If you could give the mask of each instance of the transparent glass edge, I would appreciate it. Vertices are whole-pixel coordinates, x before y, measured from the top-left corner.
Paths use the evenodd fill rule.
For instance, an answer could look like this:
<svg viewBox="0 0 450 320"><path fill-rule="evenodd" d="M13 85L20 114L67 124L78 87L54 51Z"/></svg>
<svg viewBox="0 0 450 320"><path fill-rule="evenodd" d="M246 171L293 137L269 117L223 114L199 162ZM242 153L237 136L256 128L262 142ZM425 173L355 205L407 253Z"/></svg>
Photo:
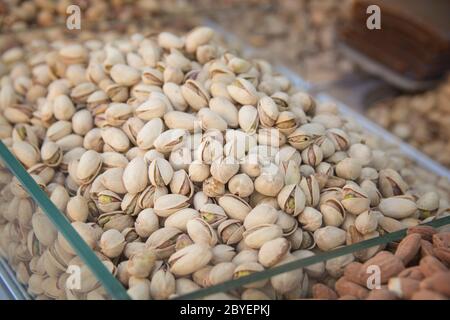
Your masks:
<svg viewBox="0 0 450 320"><path fill-rule="evenodd" d="M119 300L129 300L130 298L126 292L125 288L120 283L108 270L87 245L77 232L73 228L62 213L55 206L48 197L41 189L18 161L7 148L1 140L0 142L0 158L11 172L20 182L33 199L51 221L55 227L66 239L78 255L100 282L102 286L106 289L111 298Z"/></svg>

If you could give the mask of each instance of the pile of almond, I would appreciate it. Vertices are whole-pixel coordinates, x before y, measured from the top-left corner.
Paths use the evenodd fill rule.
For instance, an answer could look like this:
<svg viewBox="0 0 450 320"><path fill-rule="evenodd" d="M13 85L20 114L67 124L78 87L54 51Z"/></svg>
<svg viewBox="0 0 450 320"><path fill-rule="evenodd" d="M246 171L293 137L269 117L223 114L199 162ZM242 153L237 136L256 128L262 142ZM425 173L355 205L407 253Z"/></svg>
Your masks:
<svg viewBox="0 0 450 320"><path fill-rule="evenodd" d="M336 281L333 289L321 283L315 284L312 289L314 299L339 299L394 300L398 299L411 300L450 300L450 231L439 232L431 227L427 226L417 226L408 229L407 235L398 245L394 254L388 251L382 251L364 263L354 262L347 265L343 276Z"/></svg>

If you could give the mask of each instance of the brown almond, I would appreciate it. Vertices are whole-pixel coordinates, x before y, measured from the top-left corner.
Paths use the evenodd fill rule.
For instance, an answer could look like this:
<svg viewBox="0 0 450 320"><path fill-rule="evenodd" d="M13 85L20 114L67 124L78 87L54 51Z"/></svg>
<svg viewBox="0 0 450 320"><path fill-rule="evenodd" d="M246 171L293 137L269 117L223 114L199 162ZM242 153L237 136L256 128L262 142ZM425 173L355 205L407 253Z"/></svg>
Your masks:
<svg viewBox="0 0 450 320"><path fill-rule="evenodd" d="M417 292L412 296L411 300L446 300L448 299L444 296L436 292L428 290L421 290Z"/></svg>
<svg viewBox="0 0 450 320"><path fill-rule="evenodd" d="M405 278L395 277L390 279L388 283L388 287L389 291L393 292L397 297L404 299L410 299L413 295L413 294L419 290L420 282L420 281L408 278Z"/></svg>
<svg viewBox="0 0 450 320"><path fill-rule="evenodd" d="M364 281L361 279L360 274L361 269L363 265L362 263L358 262L351 262L345 267L344 271L344 275L346 279L353 282L361 285L364 286L366 285Z"/></svg>
<svg viewBox="0 0 450 320"><path fill-rule="evenodd" d="M403 262L405 266L409 264L412 261L419 251L421 247L421 235L417 233L414 233L407 235L399 244L395 253L395 256L399 257Z"/></svg>
<svg viewBox="0 0 450 320"><path fill-rule="evenodd" d="M438 272L444 271L448 271L447 267L441 262L436 258L432 256L427 256L423 258L422 258L419 264L421 272L423 273L425 277L429 277Z"/></svg>
<svg viewBox="0 0 450 320"><path fill-rule="evenodd" d="M434 249L432 243L426 240L421 239L421 252L420 254L422 258L428 256L434 256Z"/></svg>
<svg viewBox="0 0 450 320"><path fill-rule="evenodd" d="M420 234L422 238L423 239L429 241L430 241L432 240L432 236L438 232L432 227L430 226L415 226L413 227L408 228L407 232L408 236L410 234Z"/></svg>
<svg viewBox="0 0 450 320"><path fill-rule="evenodd" d="M442 262L448 266L450 265L450 248L449 248L437 247L439 248L434 248L433 253L434 251L435 256Z"/></svg>
<svg viewBox="0 0 450 320"><path fill-rule="evenodd" d="M363 264L359 273L359 277L366 283L368 278L371 274L366 271L370 269L368 268L373 265L377 265L380 269L381 284L386 284L390 278L395 276L405 269L402 260L391 253L387 251L381 251Z"/></svg>
<svg viewBox="0 0 450 320"><path fill-rule="evenodd" d="M404 278L408 278L420 281L424 279L424 275L423 274L420 270L420 267L418 266L414 266L405 269L401 272L398 275L398 277Z"/></svg>
<svg viewBox="0 0 450 320"><path fill-rule="evenodd" d="M369 292L369 290L362 286L346 279L345 277L341 277L335 284L335 288L337 293L342 297L343 296L350 295L358 298L359 299L364 299L368 296Z"/></svg>
<svg viewBox="0 0 450 320"><path fill-rule="evenodd" d="M436 249L438 247L449 248L450 246L450 232L439 232L441 233L434 234L432 239L433 243L433 245Z"/></svg>
<svg viewBox="0 0 450 320"><path fill-rule="evenodd" d="M338 297L337 293L332 289L325 285L320 283L316 283L312 288L312 294L314 299L319 299L336 300Z"/></svg>
<svg viewBox="0 0 450 320"><path fill-rule="evenodd" d="M448 271L446 272L439 272L421 281L420 286L421 289L434 291L439 293L448 297L450 297L450 272Z"/></svg>
<svg viewBox="0 0 450 320"><path fill-rule="evenodd" d="M397 298L395 294L387 289L383 288L379 289L376 289L371 291L367 297L366 300L396 300Z"/></svg>

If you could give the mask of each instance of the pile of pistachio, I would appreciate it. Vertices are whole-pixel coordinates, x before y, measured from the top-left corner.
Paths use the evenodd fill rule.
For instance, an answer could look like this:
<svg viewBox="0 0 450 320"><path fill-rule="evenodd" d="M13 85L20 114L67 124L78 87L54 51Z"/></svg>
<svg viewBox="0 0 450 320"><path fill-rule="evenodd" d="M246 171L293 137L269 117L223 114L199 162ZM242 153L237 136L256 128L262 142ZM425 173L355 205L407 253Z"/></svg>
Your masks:
<svg viewBox="0 0 450 320"><path fill-rule="evenodd" d="M396 150L369 136L354 121L342 117L334 104L316 102L311 96L292 87L287 78L275 72L267 61L244 59L221 46L210 28L199 27L181 36L165 32L146 37L142 34L98 40L45 42L36 39L20 47L11 48L2 54L0 67L4 70L0 83L0 137L82 237L134 299L167 299L332 249L381 235L449 214L449 183L416 168ZM46 216L33 202L15 177L4 168L0 172L0 251L17 273L17 277L37 299L107 299L105 290ZM354 260L365 261L383 248L376 248L359 255L351 255L272 277L214 297L248 299L292 299L311 296L311 286L319 281L329 284L342 274L344 267ZM66 284L74 265L81 268L81 287Z"/></svg>
<svg viewBox="0 0 450 320"><path fill-rule="evenodd" d="M403 95L390 100L378 103L369 109L367 113L370 118L396 135L422 151L437 161L450 168L450 94L450 75L446 80L435 89L422 93L411 95Z"/></svg>
<svg viewBox="0 0 450 320"><path fill-rule="evenodd" d="M190 0L167 0L163 1L151 0L116 0L112 1L102 0L91 1L77 0L9 0L0 2L0 29L4 31L22 31L36 27L48 27L56 25L64 25L68 17L76 12L73 6L77 6L81 15L80 20L84 26L87 23L98 23L105 20L122 21L126 21L131 22L137 19L147 19L153 15L165 13L190 12L194 11Z"/></svg>
<svg viewBox="0 0 450 320"><path fill-rule="evenodd" d="M225 2L234 8L225 14L211 14L213 18L228 30L233 32L252 46L258 49L254 56L265 58L270 61L284 64L301 75L306 80L317 83L337 80L344 74L350 72L354 69L354 65L337 50L337 40L336 27L343 23L346 14L351 13L351 1L319 0L289 0L279 1L273 0L247 1L229 0ZM238 9L241 3L249 4L244 10ZM218 1L202 0L201 2L208 3Z"/></svg>

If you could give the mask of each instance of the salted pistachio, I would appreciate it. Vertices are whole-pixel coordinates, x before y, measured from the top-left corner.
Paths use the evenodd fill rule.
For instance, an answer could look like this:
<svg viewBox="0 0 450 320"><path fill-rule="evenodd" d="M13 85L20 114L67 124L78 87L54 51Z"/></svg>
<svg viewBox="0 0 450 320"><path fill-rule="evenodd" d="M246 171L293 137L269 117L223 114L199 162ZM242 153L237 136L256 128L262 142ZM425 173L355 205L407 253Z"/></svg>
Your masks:
<svg viewBox="0 0 450 320"><path fill-rule="evenodd" d="M129 259L127 265L127 270L130 275L139 278L145 278L149 276L157 258L157 254L155 250L151 248L147 248L146 250L138 252Z"/></svg>
<svg viewBox="0 0 450 320"><path fill-rule="evenodd" d="M346 239L346 232L343 230L333 226L327 226L317 229L314 233L314 240L317 245L320 249L324 251L328 251L337 247L345 243Z"/></svg>
<svg viewBox="0 0 450 320"><path fill-rule="evenodd" d="M198 160L202 161L207 165L211 164L214 160L221 158L223 154L223 146L221 142L211 137L204 137L203 141L200 144L196 151L196 155Z"/></svg>
<svg viewBox="0 0 450 320"><path fill-rule="evenodd" d="M253 193L254 189L253 181L247 174L243 173L239 174L237 174L232 177L228 182L228 188L231 193L241 198L250 196Z"/></svg>
<svg viewBox="0 0 450 320"><path fill-rule="evenodd" d="M370 207L374 207L378 206L381 200L382 196L377 187L375 183L369 180L365 180L360 183L361 187L368 196L370 200Z"/></svg>
<svg viewBox="0 0 450 320"><path fill-rule="evenodd" d="M325 268L325 262L321 262L305 267L304 268L304 272L311 278L318 279L322 278L326 271ZM297 259L301 259L310 257L315 255L315 253L309 250L297 250L292 252L292 255Z"/></svg>
<svg viewBox="0 0 450 320"><path fill-rule="evenodd" d="M101 132L101 136L105 144L105 151L126 152L130 146L130 142L126 134L120 129L113 127L106 127L108 128L103 128Z"/></svg>
<svg viewBox="0 0 450 320"><path fill-rule="evenodd" d="M239 278L247 276L253 273L258 272L264 271L264 267L255 261L256 262L244 262L238 265L237 266L234 271L233 278L234 279L239 279ZM262 280L243 285L243 287L248 288L261 288L265 286L268 280L264 279L265 280Z"/></svg>
<svg viewBox="0 0 450 320"><path fill-rule="evenodd" d="M224 221L220 223L217 229L218 235L224 244L231 245L235 244L242 240L243 238L243 233L245 229L244 228L239 220L230 219Z"/></svg>
<svg viewBox="0 0 450 320"><path fill-rule="evenodd" d="M270 278L270 282L275 291L281 294L285 294L293 290L297 287L300 282L301 284L305 276L302 267L294 270L277 275ZM274 266L279 266L283 264L291 262L295 260L295 257L291 255L286 255L282 260Z"/></svg>
<svg viewBox="0 0 450 320"><path fill-rule="evenodd" d="M157 98L149 98L137 107L135 111L134 111L136 116L141 119L147 121L156 118L160 118L165 114L166 108L166 104L161 99Z"/></svg>
<svg viewBox="0 0 450 320"><path fill-rule="evenodd" d="M370 204L370 200L364 190L357 185L353 184L348 184L342 188L344 197L341 201L342 204L347 211L352 214L357 215L365 211L369 208Z"/></svg>
<svg viewBox="0 0 450 320"><path fill-rule="evenodd" d="M95 247L96 243L95 232L94 234L94 229L87 224L79 221L75 221L70 224L92 250ZM75 255L76 253L72 247L61 233L58 233L57 240L61 248L66 252L70 254ZM36 233L36 228L33 228L35 231ZM45 231L47 232L50 230L48 229Z"/></svg>
<svg viewBox="0 0 450 320"><path fill-rule="evenodd" d="M138 83L141 79L141 75L140 71L128 65L119 63L113 65L110 70L110 75L113 80L118 84L126 86L131 86Z"/></svg>
<svg viewBox="0 0 450 320"><path fill-rule="evenodd" d="M258 99L257 92L255 88L252 83L245 79L238 77L226 87L229 95L231 96L233 100L243 105L256 105Z"/></svg>
<svg viewBox="0 0 450 320"><path fill-rule="evenodd" d="M209 279L209 274L211 271L213 267L214 266L208 265L205 266L196 271L192 274L192 278L196 284L197 283L200 286L205 288L206 287L210 286Z"/></svg>
<svg viewBox="0 0 450 320"><path fill-rule="evenodd" d="M222 262L217 264L209 271L209 272L207 281L209 285L217 285L217 284L232 280L233 278L234 271L236 267L235 263L229 262Z"/></svg>
<svg viewBox="0 0 450 320"><path fill-rule="evenodd" d="M203 108L198 111L197 116L199 120L199 122L203 130L216 129L220 131L224 131L227 129L228 125L224 118L221 117L221 115L208 108Z"/></svg>
<svg viewBox="0 0 450 320"><path fill-rule="evenodd" d="M297 118L293 112L287 111L283 111L281 112L280 112L274 125L280 132L287 136L288 136L294 132L297 127Z"/></svg>
<svg viewBox="0 0 450 320"><path fill-rule="evenodd" d="M276 209L266 204L259 204L250 211L245 218L243 224L246 230L256 227L260 225L268 224L272 224L276 223L279 215Z"/></svg>
<svg viewBox="0 0 450 320"><path fill-rule="evenodd" d="M176 228L172 227L163 227L153 232L148 238L145 243L147 248L151 248L155 250L156 255L158 259L164 259L169 257L175 250L176 241L179 235L182 234L182 231Z"/></svg>
<svg viewBox="0 0 450 320"><path fill-rule="evenodd" d="M60 147L55 143L51 141L47 141L42 144L40 155L41 153L41 158L44 163L45 164L50 167L58 167L61 162L63 158L63 153Z"/></svg>
<svg viewBox="0 0 450 320"><path fill-rule="evenodd" d="M199 208L200 217L214 228L215 228L228 218L224 210L221 206L214 204L210 203L206 203Z"/></svg>
<svg viewBox="0 0 450 320"><path fill-rule="evenodd" d="M196 243L204 243L212 247L217 243L218 239L216 231L214 230L208 222L203 219L201 217L192 219L187 222L186 227L187 233L192 240Z"/></svg>
<svg viewBox="0 0 450 320"><path fill-rule="evenodd" d="M76 195L69 200L66 207L66 213L70 220L73 221L77 221L86 222L87 218L88 218L89 214L88 200L80 195Z"/></svg>
<svg viewBox="0 0 450 320"><path fill-rule="evenodd" d="M320 211L321 211L324 223L327 226L333 226L337 227L341 226L345 219L346 215L346 210L342 204L339 200L334 198L330 198L322 203L320 206Z"/></svg>
<svg viewBox="0 0 450 320"><path fill-rule="evenodd" d="M169 184L172 179L174 173L172 168L169 162L163 158L156 158L150 163L149 170L148 174L150 183L155 186L165 186ZM142 174L142 169L139 173Z"/></svg>
<svg viewBox="0 0 450 320"><path fill-rule="evenodd" d="M335 170L336 173L339 177L350 180L355 180L360 176L362 169L362 167L360 161L356 159L350 158L346 158L337 163Z"/></svg>
<svg viewBox="0 0 450 320"><path fill-rule="evenodd" d="M125 189L130 193L135 194L142 191L146 188L148 183L146 171L147 170L145 160L141 157L136 157L129 162L123 171L122 181Z"/></svg>
<svg viewBox="0 0 450 320"><path fill-rule="evenodd" d="M405 194L406 190L410 187L408 185L399 174L398 172L392 169L384 169L380 170L378 182L380 191L384 197L389 197L401 195Z"/></svg>
<svg viewBox="0 0 450 320"><path fill-rule="evenodd" d="M225 158L220 158L213 161L211 165L211 169L210 169L212 177L217 180L224 184L226 184L239 170L239 163L235 159L231 157Z"/></svg>
<svg viewBox="0 0 450 320"><path fill-rule="evenodd" d="M277 120L279 115L279 111L277 106L271 97L264 97L259 100L257 107L260 122L263 127L273 127L275 124Z"/></svg>
<svg viewBox="0 0 450 320"><path fill-rule="evenodd" d="M141 237L143 238L147 238L154 232L159 229L159 223L157 215L155 214L153 209L151 208L147 208L143 210L137 215L137 217L134 226L137 234Z"/></svg>
<svg viewBox="0 0 450 320"><path fill-rule="evenodd" d="M334 143L336 151L344 151L348 149L350 145L349 137L347 133L344 131L340 129L336 128L331 128L333 129L328 129L326 134L329 139Z"/></svg>
<svg viewBox="0 0 450 320"><path fill-rule="evenodd" d="M163 128L164 126L162 120L159 118L154 118L147 122L139 131L136 137L136 143L139 148L146 150L151 149L154 145L158 137L160 137L163 132Z"/></svg>
<svg viewBox="0 0 450 320"><path fill-rule="evenodd" d="M318 146L316 144L312 144L304 149L301 154L302 156L303 163L314 167L318 166L322 161L323 160L323 156L322 149Z"/></svg>
<svg viewBox="0 0 450 320"><path fill-rule="evenodd" d="M148 186L140 193L137 202L137 204L141 209L153 207L154 205L155 200L159 198L160 196L168 194L168 191L166 187L160 187Z"/></svg>
<svg viewBox="0 0 450 320"><path fill-rule="evenodd" d="M225 194L218 199L218 203L223 209L229 218L243 221L247 215L251 210L251 206L243 199L236 196L232 194Z"/></svg>
<svg viewBox="0 0 450 320"><path fill-rule="evenodd" d="M259 120L258 110L253 106L249 105L243 105L239 110L238 114L238 118L239 126L243 131L247 133L252 134L256 132L258 126Z"/></svg>
<svg viewBox="0 0 450 320"><path fill-rule="evenodd" d="M154 207L155 213L159 216L163 217L167 217L177 211L188 207L189 205L188 200L190 199L185 196L178 194L166 194L168 195L163 195L159 197L155 200Z"/></svg>
<svg viewBox="0 0 450 320"><path fill-rule="evenodd" d="M40 157L40 153L38 149L34 146L26 142L22 141L15 141L12 146L12 150L14 154L22 164L23 164L28 168L32 167L34 165L38 162Z"/></svg>
<svg viewBox="0 0 450 320"><path fill-rule="evenodd" d="M289 251L291 247L289 241L284 238L277 238L267 242L263 244L258 253L258 262L265 267L268 268L273 266L280 262Z"/></svg>
<svg viewBox="0 0 450 320"><path fill-rule="evenodd" d="M284 177L282 173L278 167L272 163L269 165L262 168L261 173L254 181L255 190L264 195L273 197L277 195L284 186Z"/></svg>
<svg viewBox="0 0 450 320"><path fill-rule="evenodd" d="M306 205L308 206L315 207L318 205L320 198L320 191L318 182L314 175L310 175L312 176L302 177L299 185L303 192L306 198Z"/></svg>
<svg viewBox="0 0 450 320"><path fill-rule="evenodd" d="M239 122L238 121L238 110L234 104L229 100L223 97L213 97L209 102L209 108L227 122L228 127L234 128L238 126Z"/></svg>
<svg viewBox="0 0 450 320"><path fill-rule="evenodd" d="M286 213L291 214L294 216L298 216L302 212L305 207L306 199L305 195L299 185L292 184L290 185L286 185L278 194L277 198L279 206L283 209Z"/></svg>
<svg viewBox="0 0 450 320"><path fill-rule="evenodd" d="M208 93L205 89L202 84L197 81L192 79L188 79L181 87L181 92L185 100L189 105L191 107L195 110L199 110L208 106L209 101L210 97Z"/></svg>
<svg viewBox="0 0 450 320"><path fill-rule="evenodd" d="M426 217L430 216L434 213L436 213L439 207L440 198L437 192L431 191L425 193L419 197L416 203L418 208L421 212L421 216L426 218Z"/></svg>
<svg viewBox="0 0 450 320"><path fill-rule="evenodd" d="M194 186L187 173L185 170L179 170L174 172L173 177L170 183L170 189L172 193L185 195L186 196L190 198L193 196L194 192Z"/></svg>
<svg viewBox="0 0 450 320"><path fill-rule="evenodd" d="M225 194L225 185L212 177L210 177L203 181L202 185L202 189L205 194L209 197L219 197Z"/></svg>
<svg viewBox="0 0 450 320"><path fill-rule="evenodd" d="M87 150L81 157L78 164L76 172L76 177L82 184L86 184L91 182L98 174L102 166L103 161L99 153L93 150Z"/></svg>
<svg viewBox="0 0 450 320"><path fill-rule="evenodd" d="M323 217L321 212L311 207L305 207L305 208L302 213L298 216L298 220L302 226L304 230L310 231L313 232L322 226Z"/></svg>
<svg viewBox="0 0 450 320"><path fill-rule="evenodd" d="M212 39L214 35L214 31L211 28L207 27L197 27L189 32L186 36L185 41L185 47L187 52L192 53L196 51L198 47L207 43Z"/></svg>
<svg viewBox="0 0 450 320"><path fill-rule="evenodd" d="M183 129L192 133L198 130L199 126L197 118L193 115L179 111L171 111L164 114L164 122L168 128L173 129Z"/></svg>
<svg viewBox="0 0 450 320"><path fill-rule="evenodd" d="M386 216L391 218L400 219L408 217L414 214L417 210L417 206L415 202L407 198L400 196L396 196L394 197L386 198L381 200L378 207L381 212Z"/></svg>
<svg viewBox="0 0 450 320"><path fill-rule="evenodd" d="M156 150L162 153L168 153L182 147L184 143L187 132L183 129L170 129L163 132L154 140L154 146Z"/></svg>
<svg viewBox="0 0 450 320"><path fill-rule="evenodd" d="M12 134L11 136L13 141L22 141L27 142L32 145L36 147L39 147L39 140L34 128L31 126L27 124L16 124L13 129L11 133ZM6 119L3 121L1 122L6 122ZM8 137L10 136L9 134Z"/></svg>
<svg viewBox="0 0 450 320"><path fill-rule="evenodd" d="M355 260L355 256L351 253L343 255L342 255L336 258L330 259L326 261L325 266L326 270L331 277L338 278L342 276L343 276L345 267L349 264L353 262Z"/></svg>
<svg viewBox="0 0 450 320"><path fill-rule="evenodd" d="M210 173L210 166L207 164L199 160L195 160L189 165L188 172L189 176L192 182L202 182L206 180L209 177Z"/></svg>
<svg viewBox="0 0 450 320"><path fill-rule="evenodd" d="M152 298L157 300L164 299L168 299L171 295L175 293L176 289L176 283L174 275L168 270L168 266L164 264L164 265L155 272L152 277L150 287L150 291Z"/></svg>
<svg viewBox="0 0 450 320"><path fill-rule="evenodd" d="M235 249L231 246L223 244L219 244L212 248L212 252L213 256L210 262L214 265L225 262L231 262L234 257L236 254Z"/></svg>
<svg viewBox="0 0 450 320"><path fill-rule="evenodd" d="M196 271L197 271L208 264L212 257L212 253L210 248L206 244L200 243L195 243L180 250L171 255L168 261L170 266L170 270L174 275L179 276L183 276L191 274Z"/></svg>
<svg viewBox="0 0 450 320"><path fill-rule="evenodd" d="M255 249L259 249L265 243L269 241L282 236L283 232L280 226L273 224L262 224L251 228L247 230L243 233L243 237L246 245L247 245L251 248Z"/></svg>
<svg viewBox="0 0 450 320"><path fill-rule="evenodd" d="M164 224L165 227L173 227L185 232L187 231L187 223L191 220L196 218L200 216L199 212L197 210L190 208L186 208L177 211L165 219Z"/></svg>
<svg viewBox="0 0 450 320"><path fill-rule="evenodd" d="M378 225L378 221L381 215L380 212L375 211L371 210L367 210L356 217L355 222L355 226L358 231L363 235L368 234L375 231L377 229Z"/></svg>
<svg viewBox="0 0 450 320"><path fill-rule="evenodd" d="M103 212L109 212L114 211L119 209L121 205L122 199L119 195L111 191L107 190L103 190L99 192L98 191L96 204L98 209Z"/></svg>
<svg viewBox="0 0 450 320"><path fill-rule="evenodd" d="M102 253L111 258L119 256L122 252L125 246L125 239L123 235L118 231L114 229L110 229L103 233L100 240L100 246Z"/></svg>

